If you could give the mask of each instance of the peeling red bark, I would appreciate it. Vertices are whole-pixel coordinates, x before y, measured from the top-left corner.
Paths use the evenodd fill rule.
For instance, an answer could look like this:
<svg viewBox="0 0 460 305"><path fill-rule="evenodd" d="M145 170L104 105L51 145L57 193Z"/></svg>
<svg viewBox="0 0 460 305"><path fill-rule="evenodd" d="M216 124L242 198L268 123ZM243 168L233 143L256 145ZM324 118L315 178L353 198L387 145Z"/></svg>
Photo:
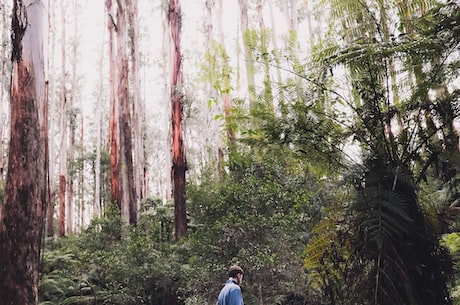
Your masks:
<svg viewBox="0 0 460 305"><path fill-rule="evenodd" d="M36 47L34 43L41 44L40 26L43 16L42 8L31 3L19 1L14 1L12 30L15 34L13 36L13 74L11 88L11 123L8 168L3 207L0 214L0 301L2 305L33 305L38 304L38 287L41 245L46 205L46 186L47 168L46 155L47 135L45 129L45 86L43 66L42 49ZM32 25L29 33L26 24ZM34 36L35 42L30 38ZM27 44L21 40L26 39Z"/></svg>
<svg viewBox="0 0 460 305"><path fill-rule="evenodd" d="M182 128L183 109L181 92L182 80L182 75L181 34L181 26L182 18L179 0L170 0L168 18L170 30L172 47L171 84L171 91L170 95L171 101L172 152L172 171L171 175L172 181L172 188L175 210L175 236L176 240L187 236L187 227L186 204L185 196L186 172L187 168L184 142Z"/></svg>

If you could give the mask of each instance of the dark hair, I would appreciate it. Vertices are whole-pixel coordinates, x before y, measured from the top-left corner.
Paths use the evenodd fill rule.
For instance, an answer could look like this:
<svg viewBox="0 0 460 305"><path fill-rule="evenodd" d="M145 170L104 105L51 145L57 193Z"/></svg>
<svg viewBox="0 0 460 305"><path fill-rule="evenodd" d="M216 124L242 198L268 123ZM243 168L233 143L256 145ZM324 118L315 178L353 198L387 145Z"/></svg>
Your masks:
<svg viewBox="0 0 460 305"><path fill-rule="evenodd" d="M242 268L237 265L233 265L228 269L228 273L229 277L234 278L238 275L236 274L244 274L244 272Z"/></svg>

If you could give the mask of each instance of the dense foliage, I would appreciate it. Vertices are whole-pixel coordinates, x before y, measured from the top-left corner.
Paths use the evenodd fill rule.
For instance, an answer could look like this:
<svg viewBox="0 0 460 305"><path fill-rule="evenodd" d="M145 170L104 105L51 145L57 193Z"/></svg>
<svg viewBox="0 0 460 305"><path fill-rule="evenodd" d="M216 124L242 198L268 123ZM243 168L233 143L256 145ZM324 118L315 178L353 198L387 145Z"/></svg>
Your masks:
<svg viewBox="0 0 460 305"><path fill-rule="evenodd" d="M232 122L239 126L240 141L230 147L225 165L200 176L198 184L189 184L187 188L189 237L173 242L173 207L152 200L145 202L139 225L125 228L116 209L107 211L103 219L96 219L83 235L46 242L41 289L41 304L214 304L219 290L226 277L226 268L233 263L239 263L246 271L243 293L246 304L380 304L400 304L423 305L460 304L458 288L459 269L458 224L459 138L454 123L459 117L459 91L448 88L458 76L458 57L460 13L457 2L449 1L442 5L413 0L408 7L392 7L394 15L402 17L392 30L401 34L391 37L386 20L374 17L387 12L388 7L362 4L354 6L330 0L334 17L342 16L328 40L317 46L311 70L294 67L293 78L273 91L274 109L260 101L248 114L237 108L234 113L246 115L253 123ZM349 81L350 95L344 96L335 89L342 77ZM346 156L343 148L352 146L357 153L354 161ZM333 74L341 70L341 78Z"/></svg>
<svg viewBox="0 0 460 305"><path fill-rule="evenodd" d="M198 186L189 186L189 217L191 231L188 239L178 243L172 241L173 214L171 206L155 207L155 204L147 206L137 228L124 228L115 208L108 212L104 218L95 221L85 233L77 237L47 241L43 279L41 287L41 304L195 304L202 303L213 304L221 286L226 279L226 268L233 262L238 262L246 270L247 276L243 286L246 304L266 303L293 304L302 303L310 297L307 289L308 277L302 267L303 262L302 253L312 225L320 215L324 192L304 170L267 156L263 162L247 157L238 165L239 169L219 181L209 177Z"/></svg>

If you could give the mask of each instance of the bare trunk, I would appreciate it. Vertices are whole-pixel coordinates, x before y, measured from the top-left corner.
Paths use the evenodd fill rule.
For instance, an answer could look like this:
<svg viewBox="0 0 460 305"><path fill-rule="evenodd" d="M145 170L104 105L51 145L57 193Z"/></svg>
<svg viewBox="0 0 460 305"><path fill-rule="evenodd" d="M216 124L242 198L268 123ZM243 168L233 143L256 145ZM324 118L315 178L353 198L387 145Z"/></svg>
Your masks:
<svg viewBox="0 0 460 305"><path fill-rule="evenodd" d="M5 152L4 154L5 149L4 140L7 133L7 124L8 120L5 114L3 106L5 104L7 104L7 95L6 86L2 86L5 84L8 84L9 80L8 48L2 46L0 54L0 85L1 83L0 92L0 105L3 107L0 107L0 143L0 180L4 182L6 171L5 167L6 165ZM7 4L0 4L0 11L1 15L0 26L1 31L0 35L2 41L8 41L10 33L8 24L10 21L10 10Z"/></svg>
<svg viewBox="0 0 460 305"><path fill-rule="evenodd" d="M47 132L45 128L46 108L46 94L44 68L45 64L44 55L44 37L45 9L40 2L30 0L26 1L15 0L12 17L13 61L13 73L11 87L11 124L10 145L8 167L4 204L0 217L0 284L0 300L3 305L34 305L38 303L38 288L40 257L44 216L46 205L46 150Z"/></svg>
<svg viewBox="0 0 460 305"><path fill-rule="evenodd" d="M48 145L48 159L53 162L49 162L48 180L49 182L49 199L46 214L47 214L46 218L47 220L46 224L47 228L46 232L48 237L51 237L55 235L54 221L56 188L55 181L55 157L54 132L49 132L51 130L55 130L55 117L53 114L49 119L48 136L49 136L48 141L52 145ZM48 44L51 46L50 51L49 58L54 58L55 52L55 27L53 26L55 22L54 0L48 0L48 6L49 10L48 17L48 29L49 37ZM54 90L55 86L54 73L49 73L49 80L47 90L50 94L47 95L49 108L49 113L56 113L55 105ZM54 71L54 60L48 60L48 71Z"/></svg>
<svg viewBox="0 0 460 305"><path fill-rule="evenodd" d="M66 219L66 234L71 236L74 232L74 225L75 220L74 209L75 209L74 204L74 175L70 174L66 182L66 190L65 192L67 196L66 199L66 213L65 211ZM75 118L72 117L69 127L70 128L69 139L68 156L67 161L70 165L74 160L75 133L75 129L74 122Z"/></svg>
<svg viewBox="0 0 460 305"><path fill-rule="evenodd" d="M67 110L66 85L66 51L65 44L66 40L65 21L65 1L61 1L61 27L62 25L61 38L62 43L61 50L61 95L60 99L61 103L60 110L60 139L59 162L59 212L59 223L58 230L59 236L65 236L66 232L65 228L66 218L66 202L65 198L67 174L67 158L66 160L67 148L66 144L67 136Z"/></svg>
<svg viewBox="0 0 460 305"><path fill-rule="evenodd" d="M127 44L127 6L125 1L117 1L117 62L116 66L118 70L118 93L117 95L119 107L119 146L120 150L118 171L120 184L119 191L119 199L121 200L122 214L123 218L130 224L137 224L137 203L135 199L135 192L133 170L132 143L132 133L130 109L129 104L129 86L128 73L129 75Z"/></svg>
<svg viewBox="0 0 460 305"><path fill-rule="evenodd" d="M73 2L73 15L75 18L73 22L74 27L72 41L72 74L71 76L72 80L71 84L72 84L68 106L69 112L69 137L68 144L69 142L67 162L72 165L75 160L76 131L77 125L77 115L75 102L78 90L77 83L78 76L77 75L78 53L78 15L79 15L77 2ZM74 207L74 184L76 172L74 170L74 173L68 177L67 186L67 230L68 234L73 234L78 223L78 219L74 214L76 210L81 207ZM82 147L84 143L80 143L80 147Z"/></svg>
<svg viewBox="0 0 460 305"><path fill-rule="evenodd" d="M187 235L187 222L185 200L185 184L186 162L185 148L182 128L183 110L181 89L182 85L182 79L181 36L181 26L182 18L179 0L170 0L169 5L168 18L171 37L171 91L170 95L171 103L172 143L172 186L175 211L175 237L177 241Z"/></svg>
<svg viewBox="0 0 460 305"><path fill-rule="evenodd" d="M118 117L118 107L116 101L117 84L118 85L115 73L115 61L114 38L114 19L112 9L112 0L106 0L106 5L109 16L108 22L109 42L109 66L110 88L110 118L109 127L110 149L111 187L111 200L119 206L121 212L121 201L119 197L119 187L118 164L118 144L119 140Z"/></svg>
<svg viewBox="0 0 460 305"><path fill-rule="evenodd" d="M95 181L94 198L94 209L95 213L98 217L102 216L102 209L103 211L101 196L101 147L102 137L101 133L102 109L101 111L104 93L104 86L103 65L105 53L105 40L103 37L101 45L100 61L99 74L99 87L97 101L95 121L96 129L96 151L94 181Z"/></svg>
<svg viewBox="0 0 460 305"><path fill-rule="evenodd" d="M79 233L84 228L85 224L85 181L85 164L86 163L82 162L80 170L79 181L78 185L79 189L79 214L80 212L79 218L79 222L77 218ZM80 146L83 147L84 145L84 118L82 114L80 117ZM81 147L79 155L80 160L83 160L84 156L84 149ZM80 109L83 109L83 105L80 103ZM79 102L82 103L82 101Z"/></svg>
<svg viewBox="0 0 460 305"><path fill-rule="evenodd" d="M133 0L129 5L129 17L131 29L131 53L132 67L133 89L133 118L134 140L134 170L135 192L135 199L138 209L140 209L140 204L143 198L145 198L144 178L143 174L145 165L144 156L142 127L145 120L145 114L143 102L141 98L140 70L139 55L139 35L138 12L138 0Z"/></svg>

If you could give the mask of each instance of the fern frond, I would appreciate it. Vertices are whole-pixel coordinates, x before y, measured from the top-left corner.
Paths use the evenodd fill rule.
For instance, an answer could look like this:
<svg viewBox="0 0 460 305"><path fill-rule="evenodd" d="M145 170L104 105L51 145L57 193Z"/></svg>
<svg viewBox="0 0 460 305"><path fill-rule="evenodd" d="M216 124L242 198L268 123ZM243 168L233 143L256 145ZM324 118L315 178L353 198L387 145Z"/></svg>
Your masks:
<svg viewBox="0 0 460 305"><path fill-rule="evenodd" d="M380 249L386 241L393 241L406 235L409 234L409 230L412 219L409 217L405 200L398 194L394 192L380 189L376 187L369 187L360 193L355 204L355 208L359 213L357 218L360 229L365 235L369 236L371 241L375 242Z"/></svg>

